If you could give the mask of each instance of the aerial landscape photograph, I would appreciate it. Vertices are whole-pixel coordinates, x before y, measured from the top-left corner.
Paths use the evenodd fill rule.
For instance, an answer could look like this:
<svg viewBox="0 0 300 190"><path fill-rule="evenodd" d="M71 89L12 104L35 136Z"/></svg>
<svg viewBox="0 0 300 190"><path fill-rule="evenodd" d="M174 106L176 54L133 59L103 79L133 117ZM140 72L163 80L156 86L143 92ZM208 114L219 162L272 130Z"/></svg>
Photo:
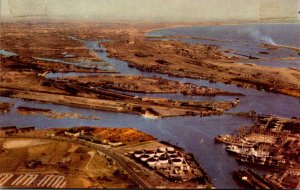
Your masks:
<svg viewBox="0 0 300 190"><path fill-rule="evenodd" d="M0 189L64 189L68 188L127 189L300 189L300 0L6 0L0 0Z"/></svg>

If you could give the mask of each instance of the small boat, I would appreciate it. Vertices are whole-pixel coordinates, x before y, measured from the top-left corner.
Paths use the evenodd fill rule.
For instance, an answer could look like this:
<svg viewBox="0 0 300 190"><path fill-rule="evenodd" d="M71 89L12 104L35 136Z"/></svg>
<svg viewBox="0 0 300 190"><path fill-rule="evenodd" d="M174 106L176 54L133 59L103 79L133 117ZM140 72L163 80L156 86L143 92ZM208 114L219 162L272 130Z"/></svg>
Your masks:
<svg viewBox="0 0 300 190"><path fill-rule="evenodd" d="M235 145L229 145L231 144L227 145L225 149L226 149L227 152L234 154L244 154L250 149L248 148L241 148Z"/></svg>
<svg viewBox="0 0 300 190"><path fill-rule="evenodd" d="M235 154L239 154L241 152L240 148L234 145L227 145L225 149L227 151L230 153Z"/></svg>
<svg viewBox="0 0 300 190"><path fill-rule="evenodd" d="M141 115L145 118L150 119L156 119L160 118L160 117L147 112L147 113Z"/></svg>

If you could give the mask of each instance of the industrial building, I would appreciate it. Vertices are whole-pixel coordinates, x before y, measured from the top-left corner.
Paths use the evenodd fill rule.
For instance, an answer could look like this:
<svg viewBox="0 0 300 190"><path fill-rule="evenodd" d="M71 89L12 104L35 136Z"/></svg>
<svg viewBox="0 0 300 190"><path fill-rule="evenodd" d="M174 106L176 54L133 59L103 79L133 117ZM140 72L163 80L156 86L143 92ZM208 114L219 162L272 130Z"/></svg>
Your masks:
<svg viewBox="0 0 300 190"><path fill-rule="evenodd" d="M10 135L18 133L28 132L36 130L35 129L35 127L24 127L18 128L15 126L7 126L3 127L0 127L0 135Z"/></svg>
<svg viewBox="0 0 300 190"><path fill-rule="evenodd" d="M146 166L156 171L159 171L159 173L166 177L170 180L177 181L184 181L189 180L195 177L192 172L192 167L191 167L186 159L186 155L182 152L177 150L173 147L160 147L156 150L139 150L132 153L131 156L136 160Z"/></svg>
<svg viewBox="0 0 300 190"><path fill-rule="evenodd" d="M17 133L17 127L15 126L4 126L6 127L1 127L0 130L0 134L8 135L11 134Z"/></svg>

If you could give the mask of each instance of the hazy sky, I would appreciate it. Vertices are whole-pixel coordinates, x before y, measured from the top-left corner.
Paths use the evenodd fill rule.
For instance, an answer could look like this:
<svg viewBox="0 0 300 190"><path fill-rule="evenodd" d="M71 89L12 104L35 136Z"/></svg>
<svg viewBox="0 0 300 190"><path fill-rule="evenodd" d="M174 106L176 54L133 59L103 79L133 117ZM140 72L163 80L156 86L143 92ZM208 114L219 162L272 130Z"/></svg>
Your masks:
<svg viewBox="0 0 300 190"><path fill-rule="evenodd" d="M158 20L191 21L198 20L231 19L257 19L260 14L260 1L276 1L284 3L279 7L283 7L287 5L300 0L0 0L1 4L1 17L21 17L38 16L56 18L94 18L106 20L113 19Z"/></svg>

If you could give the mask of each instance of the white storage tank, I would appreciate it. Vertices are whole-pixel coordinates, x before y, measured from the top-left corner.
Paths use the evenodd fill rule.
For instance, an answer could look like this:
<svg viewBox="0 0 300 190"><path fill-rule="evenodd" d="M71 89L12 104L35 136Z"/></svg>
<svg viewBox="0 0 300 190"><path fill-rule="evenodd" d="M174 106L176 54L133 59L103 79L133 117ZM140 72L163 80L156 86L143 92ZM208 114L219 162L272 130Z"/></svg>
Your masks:
<svg viewBox="0 0 300 190"><path fill-rule="evenodd" d="M174 151L176 150L172 147L167 147L166 150L169 151Z"/></svg>
<svg viewBox="0 0 300 190"><path fill-rule="evenodd" d="M159 157L160 156L164 155L166 153L162 152L156 152L156 154L155 155Z"/></svg>
<svg viewBox="0 0 300 190"><path fill-rule="evenodd" d="M154 157L155 153L155 152L150 150L146 150L144 151L145 155L149 155L150 157Z"/></svg>
<svg viewBox="0 0 300 190"><path fill-rule="evenodd" d="M175 151L169 151L166 153L170 156L173 155L177 155L177 152Z"/></svg>
<svg viewBox="0 0 300 190"><path fill-rule="evenodd" d="M157 161L157 159L153 158L151 158L147 160L147 164L151 167L154 167L156 165Z"/></svg>
<svg viewBox="0 0 300 190"><path fill-rule="evenodd" d="M135 151L134 153L134 157L139 158L143 155L143 151Z"/></svg>
<svg viewBox="0 0 300 190"><path fill-rule="evenodd" d="M148 160L150 157L149 155L142 155L141 157L140 155L140 160L144 162Z"/></svg>
<svg viewBox="0 0 300 190"><path fill-rule="evenodd" d="M169 155L170 159L174 159L179 157L176 155L171 155L170 156Z"/></svg>
<svg viewBox="0 0 300 190"><path fill-rule="evenodd" d="M168 158L164 157L159 157L158 162L161 164L167 164L168 162Z"/></svg>
<svg viewBox="0 0 300 190"><path fill-rule="evenodd" d="M166 147L159 147L158 152L166 152Z"/></svg>
<svg viewBox="0 0 300 190"><path fill-rule="evenodd" d="M174 166L175 165L181 165L182 164L182 160L177 158L171 160Z"/></svg>

